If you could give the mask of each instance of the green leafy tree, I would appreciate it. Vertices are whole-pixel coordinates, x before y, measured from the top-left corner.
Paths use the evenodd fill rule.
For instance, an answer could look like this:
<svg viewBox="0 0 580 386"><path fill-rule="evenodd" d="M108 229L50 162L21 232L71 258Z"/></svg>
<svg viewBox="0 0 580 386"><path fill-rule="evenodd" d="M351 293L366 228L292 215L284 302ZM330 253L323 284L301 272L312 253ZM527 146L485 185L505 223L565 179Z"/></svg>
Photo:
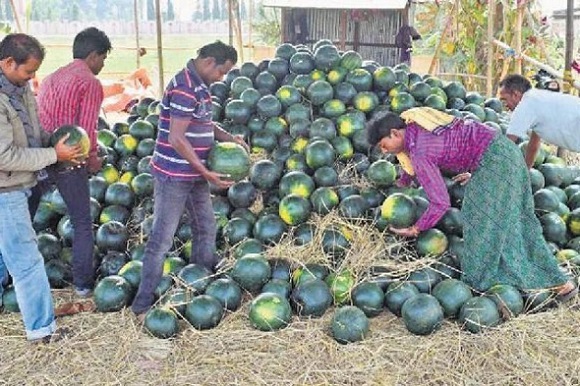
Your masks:
<svg viewBox="0 0 580 386"><path fill-rule="evenodd" d="M218 0L213 0L212 9L212 19L215 20L219 20L221 17L220 4Z"/></svg>
<svg viewBox="0 0 580 386"><path fill-rule="evenodd" d="M227 0L221 0L220 2L221 6L220 8L221 12L220 16L220 20L227 20L228 18L228 9Z"/></svg>
<svg viewBox="0 0 580 386"><path fill-rule="evenodd" d="M195 21L199 22L200 21L203 19L202 4L199 0L196 3L195 10L192 16L192 20Z"/></svg>
<svg viewBox="0 0 580 386"><path fill-rule="evenodd" d="M172 0L167 0L167 15L166 20L171 21L175 20L175 12Z"/></svg>
<svg viewBox="0 0 580 386"><path fill-rule="evenodd" d="M248 14L247 5L245 0L241 0L240 5L240 18L243 20L247 20L248 16Z"/></svg>
<svg viewBox="0 0 580 386"><path fill-rule="evenodd" d="M211 15L210 4L209 0L203 0L202 11L202 21L207 21L211 19Z"/></svg>
<svg viewBox="0 0 580 386"><path fill-rule="evenodd" d="M155 9L154 0L147 0L147 20L151 21L156 19L155 14Z"/></svg>

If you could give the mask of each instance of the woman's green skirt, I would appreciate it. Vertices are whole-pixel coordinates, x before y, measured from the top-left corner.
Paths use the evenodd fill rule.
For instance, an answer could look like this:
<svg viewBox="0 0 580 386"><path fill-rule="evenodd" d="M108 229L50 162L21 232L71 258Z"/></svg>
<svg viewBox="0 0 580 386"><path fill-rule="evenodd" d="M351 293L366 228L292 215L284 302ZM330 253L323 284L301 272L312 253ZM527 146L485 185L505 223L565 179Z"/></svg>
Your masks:
<svg viewBox="0 0 580 386"><path fill-rule="evenodd" d="M496 284L509 284L521 290L531 290L544 289L561 285L566 282L566 278L559 268L556 261L543 237L541 225L534 213L534 206L529 175L520 150L505 136L497 135L484 154L477 170L473 173L465 191L462 207L465 249L461 258L462 280L477 290L484 291Z"/></svg>

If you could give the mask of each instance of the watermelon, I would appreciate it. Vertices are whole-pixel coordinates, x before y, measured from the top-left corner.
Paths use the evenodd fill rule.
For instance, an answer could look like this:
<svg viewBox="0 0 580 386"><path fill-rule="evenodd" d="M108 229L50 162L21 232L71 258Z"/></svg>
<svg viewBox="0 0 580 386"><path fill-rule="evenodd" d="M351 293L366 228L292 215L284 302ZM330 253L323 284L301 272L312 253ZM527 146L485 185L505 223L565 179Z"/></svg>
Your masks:
<svg viewBox="0 0 580 386"><path fill-rule="evenodd" d="M438 329L441 325L444 317L444 313L442 308L438 301L434 296L426 294L418 294L405 302L401 309L401 314L406 327L412 333L418 335L427 335Z"/></svg>
<svg viewBox="0 0 580 386"><path fill-rule="evenodd" d="M484 331L486 328L493 327L500 323L500 315L494 301L488 297L482 296L480 297L474 297L466 301L460 310L458 319L464 328L473 333L478 333Z"/></svg>
<svg viewBox="0 0 580 386"><path fill-rule="evenodd" d="M338 342L343 344L355 342L363 340L368 333L369 329L369 322L367 317L363 311L356 307L352 306L345 306L337 309L334 314L331 323L331 332L334 339Z"/></svg>
<svg viewBox="0 0 580 386"><path fill-rule="evenodd" d="M55 130L51 135L49 141L50 141L50 145L54 147L63 137L68 136L64 143L69 146L80 145L80 155L79 162L85 159L88 157L90 149L90 140L87 133L82 127L75 125L63 125ZM66 162L62 163L65 168L73 165L72 163Z"/></svg>
<svg viewBox="0 0 580 386"><path fill-rule="evenodd" d="M163 339L167 339L176 335L179 330L177 319L177 315L171 309L153 308L147 312L144 321L144 328L155 337Z"/></svg>
<svg viewBox="0 0 580 386"><path fill-rule="evenodd" d="M274 331L286 327L289 323L291 319L292 313L291 307L289 301L284 297L274 293L267 292L261 294L252 300L249 307L249 319L252 326L263 331Z"/></svg>
<svg viewBox="0 0 580 386"><path fill-rule="evenodd" d="M209 153L207 164L209 169L220 174L225 175L235 181L238 181L248 176L250 169L250 161L249 156L244 148L239 144L231 142L216 142Z"/></svg>
<svg viewBox="0 0 580 386"><path fill-rule="evenodd" d="M185 316L186 320L195 328L199 330L211 329L217 326L221 320L223 315L223 307L219 300L209 295L200 295L195 297L186 305Z"/></svg>

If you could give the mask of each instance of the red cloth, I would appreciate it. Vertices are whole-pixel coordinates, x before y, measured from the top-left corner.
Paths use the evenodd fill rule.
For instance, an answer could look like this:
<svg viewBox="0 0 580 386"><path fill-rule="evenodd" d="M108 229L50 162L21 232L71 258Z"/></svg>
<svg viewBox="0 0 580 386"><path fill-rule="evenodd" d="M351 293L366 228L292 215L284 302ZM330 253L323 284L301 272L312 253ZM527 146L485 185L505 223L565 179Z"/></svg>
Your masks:
<svg viewBox="0 0 580 386"><path fill-rule="evenodd" d="M456 173L471 172L476 170L483 155L492 140L497 133L483 124L473 121L466 121L458 120L454 127L444 131L439 136L423 129L415 123L408 124L405 136L405 151L409 154L416 177L427 195L429 200L429 207L415 225L422 231L434 227L450 206L450 198L440 169ZM401 177L403 183L409 182L410 176L405 173Z"/></svg>
<svg viewBox="0 0 580 386"><path fill-rule="evenodd" d="M91 142L91 153L97 154L97 124L99 113L104 97L101 84L84 61L80 59L77 59L65 66L60 68L45 78L41 83L38 93L37 99L39 106L39 114L40 122L46 132L52 132L62 125L73 124L80 126L86 130Z"/></svg>

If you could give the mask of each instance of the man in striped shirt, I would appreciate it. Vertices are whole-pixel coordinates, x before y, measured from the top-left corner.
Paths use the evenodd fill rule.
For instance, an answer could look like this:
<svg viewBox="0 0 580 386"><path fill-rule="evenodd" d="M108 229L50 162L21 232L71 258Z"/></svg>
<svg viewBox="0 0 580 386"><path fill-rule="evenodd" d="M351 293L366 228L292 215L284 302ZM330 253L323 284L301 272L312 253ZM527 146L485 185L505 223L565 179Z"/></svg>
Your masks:
<svg viewBox="0 0 580 386"><path fill-rule="evenodd" d="M95 77L102 69L106 58L112 47L109 39L103 31L93 27L80 31L73 40L73 61L46 77L42 82L38 93L39 115L41 124L46 131L50 133L63 125L72 124L80 126L85 129L90 139L91 146L87 164L69 169L53 169L49 178L54 181L66 204L74 229L73 254L73 282L76 294L81 297L90 297L94 283L92 220L90 216L90 199L88 183L88 174L97 172L100 168L102 161L97 154L97 122L103 98L103 91L100 81ZM31 206L38 205L34 202Z"/></svg>
<svg viewBox="0 0 580 386"><path fill-rule="evenodd" d="M212 108L209 84L221 80L237 61L237 51L232 47L218 41L202 47L198 52L198 56L187 63L186 67L177 73L167 86L161 104L156 144L151 164L154 177L154 222L145 248L141 283L131 308L141 322L155 300L154 292L162 277L164 257L172 245L173 237L185 209L192 228L192 253L189 261L213 270L218 262L215 252L216 224L210 194L209 182L221 189L229 187L232 183L224 176L206 169L207 157L214 140L236 142L248 148L243 139L226 132L212 122Z"/></svg>

